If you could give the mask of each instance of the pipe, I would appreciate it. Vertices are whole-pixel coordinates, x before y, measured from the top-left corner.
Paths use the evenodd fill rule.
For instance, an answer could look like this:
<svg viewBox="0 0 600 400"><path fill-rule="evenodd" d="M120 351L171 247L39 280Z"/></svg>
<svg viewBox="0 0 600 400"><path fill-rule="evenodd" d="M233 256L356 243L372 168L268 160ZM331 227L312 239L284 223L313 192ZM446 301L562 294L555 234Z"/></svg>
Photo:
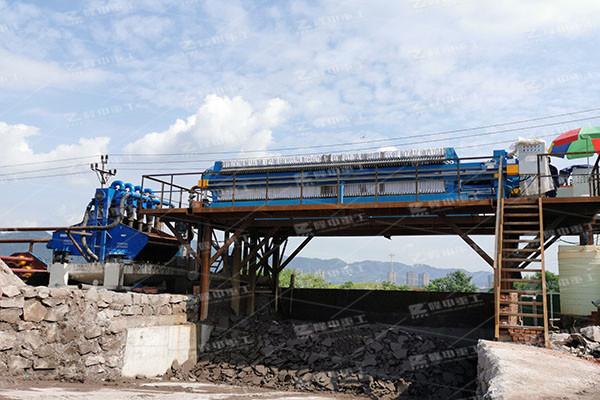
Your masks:
<svg viewBox="0 0 600 400"><path fill-rule="evenodd" d="M111 188L116 189L116 188L118 185L120 189L122 189L126 186L125 185L122 180L117 180L113 181L110 187Z"/></svg>
<svg viewBox="0 0 600 400"><path fill-rule="evenodd" d="M122 221L124 213L125 200L129 197L129 193L125 193L120 201L117 217L111 224L104 226L84 226L89 216L89 211L92 204L88 205L84 218L85 223L83 224L85 229L84 230L100 231L104 231L109 230L115 227ZM82 236L82 246L91 258L98 261L99 257L89 249L87 245L85 236Z"/></svg>

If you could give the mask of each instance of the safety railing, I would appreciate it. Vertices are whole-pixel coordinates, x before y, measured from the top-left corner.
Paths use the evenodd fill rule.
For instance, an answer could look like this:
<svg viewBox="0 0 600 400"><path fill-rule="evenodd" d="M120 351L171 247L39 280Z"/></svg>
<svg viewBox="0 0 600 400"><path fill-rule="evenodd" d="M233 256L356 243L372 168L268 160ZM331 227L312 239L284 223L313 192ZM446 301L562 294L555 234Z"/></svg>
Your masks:
<svg viewBox="0 0 600 400"><path fill-rule="evenodd" d="M143 175L141 186L150 185L155 189L154 195L178 208L199 207L211 201L213 193L227 192L227 201L233 206L247 200L241 195L251 187L254 191L262 190L261 195L256 200L264 201L266 206L275 199L296 199L300 205L317 198L337 198L337 202L344 202L344 188L354 184L354 190L358 191L357 197L368 196L373 198L374 202L387 201L390 195L383 189L387 183L409 182L409 193L401 193L413 195L416 202L426 194L428 182L444 181L444 194L455 194L457 199L481 198L483 194L489 198L495 198L497 191L497 166L503 158L499 156L484 156L482 157L465 157L445 160L444 164L415 163L394 168L382 163L331 164L324 166L287 166L283 167L230 169L215 172L211 171L150 175ZM315 194L315 186L325 187L323 193ZM451 191L447 191L445 185L447 181L453 182ZM356 169L356 164L363 164L369 171ZM506 172L506 164L502 170Z"/></svg>
<svg viewBox="0 0 600 400"><path fill-rule="evenodd" d="M582 179L586 181L588 185L588 195L595 197L600 195L600 175L599 171L600 151L589 152L549 153L537 154L536 164L537 168L537 172L535 175L535 179L537 182L537 196L540 197L546 196L546 191L542 190L543 184L543 179L553 180L555 179L559 179L559 176L543 172L545 159L549 162L549 156L562 156L571 155L582 156L577 158L584 158L583 156L597 156L594 164L589 171L581 174L572 173L570 177L574 180ZM551 181L551 187L557 191L558 187Z"/></svg>

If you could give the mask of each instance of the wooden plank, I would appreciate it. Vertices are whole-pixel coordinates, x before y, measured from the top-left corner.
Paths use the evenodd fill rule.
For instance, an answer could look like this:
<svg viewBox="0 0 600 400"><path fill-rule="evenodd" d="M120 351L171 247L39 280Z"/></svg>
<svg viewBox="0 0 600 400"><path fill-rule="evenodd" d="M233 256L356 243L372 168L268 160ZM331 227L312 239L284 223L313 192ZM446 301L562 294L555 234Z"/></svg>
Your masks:
<svg viewBox="0 0 600 400"><path fill-rule="evenodd" d="M544 227L543 219L544 218L540 217L540 231L539 236L541 240L541 268L542 270L541 275L542 281L543 311L544 338L546 348L550 348L550 343L549 339L548 326L547 301L546 284L545 268L545 264ZM539 212L540 216L543 215L542 202L541 197L538 201Z"/></svg>
<svg viewBox="0 0 600 400"><path fill-rule="evenodd" d="M515 268L505 268L507 267L501 269L506 272L542 272L542 270L540 269L533 269Z"/></svg>
<svg viewBox="0 0 600 400"><path fill-rule="evenodd" d="M544 330L544 327L540 326L530 326L512 325L500 325L500 329L521 329L536 330L540 330L540 331Z"/></svg>
<svg viewBox="0 0 600 400"><path fill-rule="evenodd" d="M539 318L543 317L543 314L533 313L510 312L505 312L501 311L500 314L502 316L517 316L526 317Z"/></svg>

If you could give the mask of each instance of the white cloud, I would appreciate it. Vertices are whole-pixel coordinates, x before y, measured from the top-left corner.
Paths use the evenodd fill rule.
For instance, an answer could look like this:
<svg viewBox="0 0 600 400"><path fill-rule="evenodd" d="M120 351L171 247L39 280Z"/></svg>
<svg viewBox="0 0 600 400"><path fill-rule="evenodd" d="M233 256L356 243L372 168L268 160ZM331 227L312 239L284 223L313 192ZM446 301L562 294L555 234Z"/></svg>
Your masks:
<svg viewBox="0 0 600 400"><path fill-rule="evenodd" d="M271 99L262 110L254 110L252 106L240 97L231 98L208 95L205 99L205 103L198 109L196 113L185 120L178 119L166 131L148 133L138 140L125 146L125 151L129 153L146 153L155 154L169 152L182 152L205 151L211 149L227 149L240 150L251 149L266 150L272 141L272 129L280 125L284 120L289 108L288 103L278 98Z"/></svg>
<svg viewBox="0 0 600 400"><path fill-rule="evenodd" d="M50 151L44 152L36 152L31 143L32 138L40 135L39 130L37 127L22 124L10 125L0 120L0 164L5 165L19 164L30 162L50 161L60 159L98 154L106 152L110 138L106 137L86 138L80 138L77 143L71 144L60 144ZM11 172L18 170L12 169Z"/></svg>
<svg viewBox="0 0 600 400"><path fill-rule="evenodd" d="M98 82L104 79L108 75L104 72L96 69L71 68L67 65L66 69L54 62L41 61L6 51L0 48L0 88L30 89L46 85L59 85L63 84L72 85L83 82ZM78 63L72 63L75 68Z"/></svg>

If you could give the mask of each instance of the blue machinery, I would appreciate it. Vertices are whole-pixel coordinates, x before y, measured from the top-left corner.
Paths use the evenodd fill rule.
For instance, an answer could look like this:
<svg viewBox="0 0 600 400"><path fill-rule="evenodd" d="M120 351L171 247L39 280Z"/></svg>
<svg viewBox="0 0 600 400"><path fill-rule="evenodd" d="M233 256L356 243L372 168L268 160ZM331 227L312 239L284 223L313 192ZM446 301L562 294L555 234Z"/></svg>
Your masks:
<svg viewBox="0 0 600 400"><path fill-rule="evenodd" d="M204 204L213 207L314 204L361 203L408 201L477 199L496 199L498 190L498 173L501 164L505 197L518 196L520 183L517 161L503 150L495 150L492 157L458 158L453 148L388 151L367 153L277 157L257 159L218 161L213 168L205 172L199 184L203 192Z"/></svg>
<svg viewBox="0 0 600 400"><path fill-rule="evenodd" d="M52 238L46 246L53 250L55 260L66 261L69 255L82 256L89 261L102 262L108 259L119 260L154 261L165 262L171 259L179 249L179 243L171 237L153 228L153 216L143 216L138 213L139 209L155 209L159 206L164 207L172 207L169 202L157 199L152 189L137 186L119 181L114 181L109 188L100 188L96 189L95 195L86 208L83 220L80 224L73 226L71 231L59 230L53 233Z"/></svg>

